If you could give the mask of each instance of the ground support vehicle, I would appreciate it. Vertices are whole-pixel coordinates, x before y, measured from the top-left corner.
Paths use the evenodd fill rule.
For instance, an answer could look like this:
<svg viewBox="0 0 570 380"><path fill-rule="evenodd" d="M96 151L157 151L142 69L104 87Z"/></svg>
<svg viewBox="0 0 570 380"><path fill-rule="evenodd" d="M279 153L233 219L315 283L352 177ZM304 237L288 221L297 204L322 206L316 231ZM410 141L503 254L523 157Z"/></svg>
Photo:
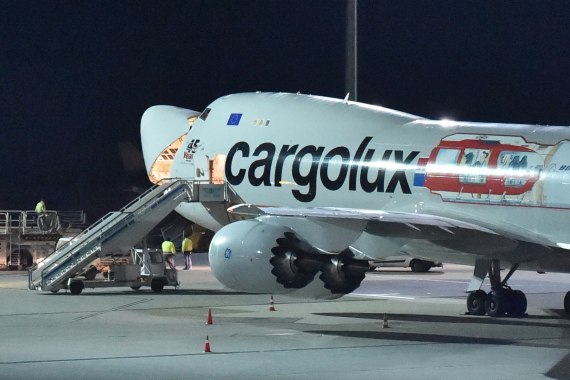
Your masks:
<svg viewBox="0 0 570 380"><path fill-rule="evenodd" d="M440 262L435 262L421 259L409 256L391 256L380 259L371 261L369 263L371 270L384 267L391 267L410 268L414 272L425 272L429 271L432 267L443 267L443 264Z"/></svg>
<svg viewBox="0 0 570 380"><path fill-rule="evenodd" d="M128 259L121 257L114 261L108 258L92 265L82 275L68 279L67 283L62 284L60 288L54 289L51 292L56 292L62 289L69 289L70 293L75 295L79 294L86 288L119 287L129 287L136 291L144 286L150 287L153 291L158 292L162 291L165 286L173 286L176 290L179 285L176 269L167 269L165 263L162 252L156 250L140 249L132 249L132 256ZM100 272L99 268L104 268L104 271ZM101 277L97 276L99 272L103 275Z"/></svg>
<svg viewBox="0 0 570 380"><path fill-rule="evenodd" d="M15 270L24 270L43 260L53 252L57 242L63 237L69 239L84 230L86 217L84 211L49 211L39 214L35 211L15 210L0 210L0 269Z"/></svg>

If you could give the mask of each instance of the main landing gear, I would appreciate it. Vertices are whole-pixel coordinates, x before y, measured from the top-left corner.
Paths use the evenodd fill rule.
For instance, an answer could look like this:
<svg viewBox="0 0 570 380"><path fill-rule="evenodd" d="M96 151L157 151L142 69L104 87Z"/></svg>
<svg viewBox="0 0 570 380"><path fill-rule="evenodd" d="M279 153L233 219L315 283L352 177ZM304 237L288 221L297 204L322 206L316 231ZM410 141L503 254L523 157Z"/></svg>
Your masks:
<svg viewBox="0 0 570 380"><path fill-rule="evenodd" d="M474 270L474 278L469 288L470 293L467 299L467 306L469 314L476 315L487 315L493 317L498 317L506 315L510 317L521 317L526 314L527 304L526 297L522 291L511 289L506 283L517 269L520 264L515 264L510 270L503 280L501 281L499 260L492 260L489 266L489 261L478 260ZM485 277L481 275L485 265L488 265L488 273L491 285L491 291L487 293L479 289ZM570 291L565 298L565 308L570 309ZM471 290L477 283L480 283L476 290Z"/></svg>

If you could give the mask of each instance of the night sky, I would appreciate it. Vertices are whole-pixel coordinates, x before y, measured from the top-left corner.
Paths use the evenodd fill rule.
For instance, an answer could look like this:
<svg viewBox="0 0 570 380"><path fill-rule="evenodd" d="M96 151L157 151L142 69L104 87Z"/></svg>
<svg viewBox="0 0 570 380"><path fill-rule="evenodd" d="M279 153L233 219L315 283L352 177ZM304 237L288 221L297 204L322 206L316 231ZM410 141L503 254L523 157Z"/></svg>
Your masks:
<svg viewBox="0 0 570 380"><path fill-rule="evenodd" d="M149 187L144 171L132 170L122 162L119 146L140 147L139 128L141 115L147 107L157 104L171 104L200 111L218 96L247 91L270 91L299 92L344 98L345 2L340 0L248 1L244 0L162 1L2 0L0 4L0 153L2 180L0 209L32 209L42 196L50 209L69 210L85 209L91 221L120 207L137 195L125 190L134 185ZM402 1L358 0L359 100L427 117L463 120L570 125L570 1Z"/></svg>

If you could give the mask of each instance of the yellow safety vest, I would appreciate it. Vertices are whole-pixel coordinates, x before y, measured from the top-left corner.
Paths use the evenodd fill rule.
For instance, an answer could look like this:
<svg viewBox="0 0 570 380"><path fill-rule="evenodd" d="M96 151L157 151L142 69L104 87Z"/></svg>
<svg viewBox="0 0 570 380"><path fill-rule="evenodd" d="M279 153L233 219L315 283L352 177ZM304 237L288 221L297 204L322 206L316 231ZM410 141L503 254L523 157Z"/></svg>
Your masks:
<svg viewBox="0 0 570 380"><path fill-rule="evenodd" d="M191 252L193 249L193 244L191 239L187 238L185 238L182 243L182 252Z"/></svg>
<svg viewBox="0 0 570 380"><path fill-rule="evenodd" d="M162 249L163 253L169 253L176 254L175 246L173 242L167 240L162 243Z"/></svg>
<svg viewBox="0 0 570 380"><path fill-rule="evenodd" d="M38 202L35 208L35 211L38 213L42 213L46 211L46 207L44 202L43 201L39 201L41 202Z"/></svg>

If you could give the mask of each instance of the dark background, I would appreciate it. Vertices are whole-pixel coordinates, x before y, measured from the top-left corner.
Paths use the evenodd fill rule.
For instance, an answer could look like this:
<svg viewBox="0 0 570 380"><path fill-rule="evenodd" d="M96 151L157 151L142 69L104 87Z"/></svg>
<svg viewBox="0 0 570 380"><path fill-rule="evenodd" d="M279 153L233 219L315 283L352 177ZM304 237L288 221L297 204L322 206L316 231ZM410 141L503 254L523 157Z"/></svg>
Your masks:
<svg viewBox="0 0 570 380"><path fill-rule="evenodd" d="M1 174L0 209L32 209L42 196L51 210L85 209L91 221L135 198L132 186L150 187L136 151L140 149L139 120L145 109L154 104L171 104L200 111L218 96L246 91L279 91L307 93L344 98L345 21L346 3L340 0L208 0L164 1L0 0L0 150ZM570 121L570 1L422 1L360 0L358 4L359 44L359 100L431 118L449 118L459 120L568 125ZM133 159L126 163L121 159L121 152Z"/></svg>

